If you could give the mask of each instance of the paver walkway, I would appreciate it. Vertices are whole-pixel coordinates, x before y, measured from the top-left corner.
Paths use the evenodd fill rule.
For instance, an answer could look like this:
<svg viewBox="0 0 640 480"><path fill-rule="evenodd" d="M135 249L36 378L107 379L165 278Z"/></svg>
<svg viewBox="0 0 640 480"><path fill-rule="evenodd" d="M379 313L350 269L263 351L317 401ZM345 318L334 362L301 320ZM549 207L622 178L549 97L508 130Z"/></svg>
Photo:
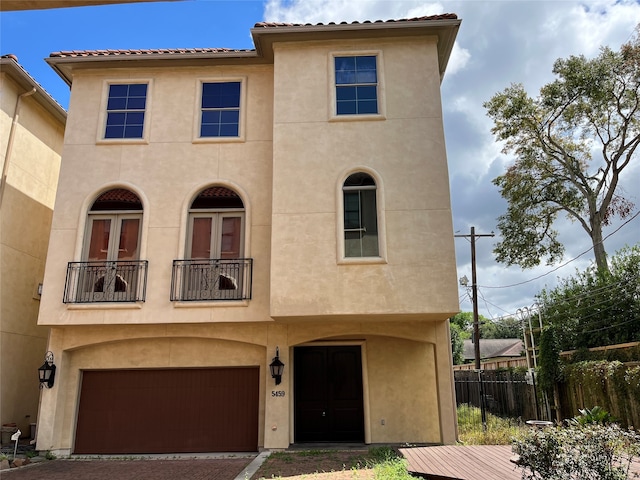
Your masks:
<svg viewBox="0 0 640 480"><path fill-rule="evenodd" d="M213 459L189 458L174 460L137 459L127 460L73 460L59 459L9 470L3 470L0 474L3 480L159 480L234 480L253 460L254 456L238 458L217 458Z"/></svg>

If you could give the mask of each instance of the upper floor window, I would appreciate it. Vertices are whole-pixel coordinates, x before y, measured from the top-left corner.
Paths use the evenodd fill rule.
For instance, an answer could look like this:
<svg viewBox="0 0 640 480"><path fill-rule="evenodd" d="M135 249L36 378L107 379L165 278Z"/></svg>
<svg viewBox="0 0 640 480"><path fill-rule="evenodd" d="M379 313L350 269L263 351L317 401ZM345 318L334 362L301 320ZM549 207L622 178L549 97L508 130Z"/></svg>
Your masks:
<svg viewBox="0 0 640 480"><path fill-rule="evenodd" d="M376 184L374 179L366 173L359 172L351 175L344 181L343 188L344 228L344 257L379 257L378 218L376 195Z"/></svg>
<svg viewBox="0 0 640 480"><path fill-rule="evenodd" d="M373 55L363 56L334 56L335 67L336 115L355 115L378 114L378 89L377 56Z"/></svg>
<svg viewBox="0 0 640 480"><path fill-rule="evenodd" d="M242 257L243 249L244 205L237 193L225 187L215 186L203 190L192 203L189 218L189 240L187 244L187 259L237 259Z"/></svg>
<svg viewBox="0 0 640 480"><path fill-rule="evenodd" d="M140 249L143 209L142 202L136 194L124 188L115 188L102 193L93 203L88 213L81 262L70 262L68 266L64 300L65 303L117 302L133 302L144 301L146 285L146 276L147 262L140 259Z"/></svg>
<svg viewBox="0 0 640 480"><path fill-rule="evenodd" d="M201 114L200 137L238 137L240 128L240 112L241 82L236 81L232 82L224 82L202 83Z"/></svg>
<svg viewBox="0 0 640 480"><path fill-rule="evenodd" d="M202 190L192 202L189 211L185 258L173 262L171 301L187 301L247 300L251 298L252 259L244 258L245 212L243 201L235 191L222 186L213 186Z"/></svg>
<svg viewBox="0 0 640 480"><path fill-rule="evenodd" d="M87 237L84 257L86 261L114 261L139 260L139 245L142 216L142 204L139 198L131 191L119 188L107 191L98 197L93 204L89 213Z"/></svg>
<svg viewBox="0 0 640 480"><path fill-rule="evenodd" d="M107 103L107 113L105 125L105 139L139 139L143 138L144 123L147 98L147 89L148 85L145 83L136 83L134 84L113 84L109 85L109 89Z"/></svg>

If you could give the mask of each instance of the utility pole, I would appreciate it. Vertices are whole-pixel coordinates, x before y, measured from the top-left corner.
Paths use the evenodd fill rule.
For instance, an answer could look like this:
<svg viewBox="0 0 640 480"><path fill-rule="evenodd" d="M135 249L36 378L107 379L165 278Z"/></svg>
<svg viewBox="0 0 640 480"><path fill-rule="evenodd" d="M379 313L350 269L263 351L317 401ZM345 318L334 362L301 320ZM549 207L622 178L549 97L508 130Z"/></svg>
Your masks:
<svg viewBox="0 0 640 480"><path fill-rule="evenodd" d="M476 264L476 255L475 240L479 237L494 237L494 233L488 234L475 234L475 226L472 226L469 235L454 235L454 237L459 237L470 238L471 244L472 281L472 286L473 320L473 325L475 364L475 369L480 371L480 346L479 341L480 337L479 326L478 301L477 296Z"/></svg>
<svg viewBox="0 0 640 480"><path fill-rule="evenodd" d="M486 433L487 428L485 399L480 358L480 339L479 322L478 307L477 290L476 267L476 258L475 241L477 237L493 237L495 233L487 234L475 234L475 226L472 226L469 235L453 235L456 237L470 238L471 242L472 283L473 320L474 337L475 369L478 375L478 379L480 403L481 415L483 429Z"/></svg>

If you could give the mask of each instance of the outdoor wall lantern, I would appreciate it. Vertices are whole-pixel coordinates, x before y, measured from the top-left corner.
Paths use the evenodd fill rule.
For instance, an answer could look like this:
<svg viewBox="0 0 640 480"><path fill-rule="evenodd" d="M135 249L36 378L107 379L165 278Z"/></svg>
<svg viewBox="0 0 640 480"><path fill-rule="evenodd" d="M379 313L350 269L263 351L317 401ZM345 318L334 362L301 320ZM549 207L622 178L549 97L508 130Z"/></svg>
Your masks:
<svg viewBox="0 0 640 480"><path fill-rule="evenodd" d="M281 378L283 373L284 367L284 363L281 362L279 358L279 347L276 347L276 355L269 366L271 375L275 380L275 384L278 385L281 383Z"/></svg>
<svg viewBox="0 0 640 480"><path fill-rule="evenodd" d="M54 354L50 351L48 351L45 356L45 361L42 366L38 368L40 390L44 387L48 388L52 388L54 384L56 366L54 363Z"/></svg>

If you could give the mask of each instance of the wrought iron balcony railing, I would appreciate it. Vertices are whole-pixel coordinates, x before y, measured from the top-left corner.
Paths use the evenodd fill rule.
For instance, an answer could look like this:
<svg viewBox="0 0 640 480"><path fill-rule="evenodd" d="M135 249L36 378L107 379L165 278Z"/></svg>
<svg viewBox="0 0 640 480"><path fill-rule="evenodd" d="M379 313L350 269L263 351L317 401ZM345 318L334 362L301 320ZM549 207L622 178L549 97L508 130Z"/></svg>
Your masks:
<svg viewBox="0 0 640 480"><path fill-rule="evenodd" d="M209 301L232 300L244 300L251 299L252 289L252 267L253 259L210 259L174 260L173 267L171 289L171 301Z"/></svg>
<svg viewBox="0 0 640 480"><path fill-rule="evenodd" d="M68 264L63 303L140 302L145 300L146 296L147 271L148 261L144 260L136 261L106 261L72 262Z"/></svg>

